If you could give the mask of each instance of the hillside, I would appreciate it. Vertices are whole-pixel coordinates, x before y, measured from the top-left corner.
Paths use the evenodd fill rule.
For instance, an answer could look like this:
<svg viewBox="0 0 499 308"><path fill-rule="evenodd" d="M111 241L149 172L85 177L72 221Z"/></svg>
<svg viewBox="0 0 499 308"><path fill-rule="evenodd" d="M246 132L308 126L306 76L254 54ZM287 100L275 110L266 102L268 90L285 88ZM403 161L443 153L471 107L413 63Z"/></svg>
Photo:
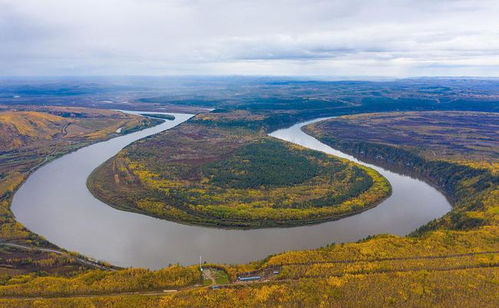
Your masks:
<svg viewBox="0 0 499 308"><path fill-rule="evenodd" d="M16 149L26 145L35 143L41 139L49 140L64 133L63 130L67 127L70 122L61 117L49 114L36 112L5 112L0 114L0 150L4 151Z"/></svg>
<svg viewBox="0 0 499 308"><path fill-rule="evenodd" d="M400 172L402 168L433 183L451 199L454 207L448 215L425 226L410 236L377 235L356 243L332 244L322 248L303 251L292 251L270 256L264 260L248 264L234 265L204 265L205 271L225 272L232 282L213 289L201 286L215 283L199 272L197 278L193 278L192 267L166 269L172 274L161 284L176 287L166 292L144 278L144 272L119 271L115 274L93 272L73 278L61 279L30 278L20 282L13 281L0 288L0 294L19 299L3 299L0 303L8 307L19 305L34 307L40 303L55 307L117 306L198 307L257 307L266 306L307 307L330 306L353 307L405 307L409 306L470 307L495 307L498 299L497 293L499 274L498 211L499 197L497 176L492 171L499 164L486 146L469 156L461 154L462 165L454 162L455 156L441 156L434 160L428 160L395 144L378 144L366 138L339 139L342 133L350 134L356 130L359 137L366 127L362 125L380 115L361 115L356 125L347 117L317 123L306 128L309 133L334 146L340 146L343 150ZM395 114L383 114L384 121L383 130L398 127L401 117L426 118L436 123L443 114ZM430 134L442 150L448 151L455 147L451 133L460 134L459 130L448 132L445 139L439 138L438 130ZM472 114L469 124L461 122L462 114L448 115L448 121L454 120L464 129L468 126L477 126ZM401 132L393 134L403 134L425 128L423 123ZM126 284L118 285L114 282L113 275L118 279L124 275L128 278ZM259 276L256 281L240 282L237 277ZM29 299L38 296L55 297L52 299ZM406 145L416 149L416 139ZM474 157L483 157L488 164L483 164ZM101 291L104 284L109 285L110 291ZM480 134L488 132L484 122ZM77 281L78 288L68 290ZM376 125L372 123L371 130L376 132ZM477 114L492 117L496 114Z"/></svg>
<svg viewBox="0 0 499 308"><path fill-rule="evenodd" d="M69 108L53 107L49 109L45 108L38 108L33 111L29 110L25 111L12 111L0 112L0 151L5 152L23 148L46 146L53 141L84 139L96 139L114 133L120 128L124 130L131 128L137 129L143 120L139 117L115 112L103 111L99 114L98 112L86 110L82 108Z"/></svg>
<svg viewBox="0 0 499 308"><path fill-rule="evenodd" d="M35 273L65 275L96 267L90 262L86 262L84 257L62 251L38 235L31 232L15 220L10 208L11 199L15 191L31 172L43 164L61 155L95 142L119 135L116 131L121 127L123 132L141 129L158 123L158 121L112 111L81 108L53 107L30 107L23 110L8 110L0 113L0 244L0 280L5 281L6 277L28 273Z"/></svg>

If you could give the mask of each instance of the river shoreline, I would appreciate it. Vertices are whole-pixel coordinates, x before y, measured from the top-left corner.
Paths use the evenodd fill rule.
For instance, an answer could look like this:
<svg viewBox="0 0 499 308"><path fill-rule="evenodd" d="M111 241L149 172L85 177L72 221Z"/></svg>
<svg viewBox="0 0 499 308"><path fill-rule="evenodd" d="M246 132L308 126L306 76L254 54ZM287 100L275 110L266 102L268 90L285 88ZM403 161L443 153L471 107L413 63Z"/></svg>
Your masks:
<svg viewBox="0 0 499 308"><path fill-rule="evenodd" d="M211 263L242 263L256 260L281 251L317 248L333 242L346 242L358 240L374 234L387 233L406 235L422 225L445 214L451 208L446 198L426 183L379 168L395 182L393 195L377 206L358 214L337 220L314 225L287 228L283 227L251 230L227 230L180 224L130 212L118 211L94 198L87 190L86 183L89 174L99 165L129 143L170 128L161 124L156 127L89 146L55 160L34 172L14 196L13 209L20 221L33 231L43 236L56 245L120 266L136 266L156 269L172 263L195 264L200 254ZM312 122L308 121L272 133L273 137L280 134L286 140L335 155L334 150L301 131L301 127ZM172 127L184 121L177 120L169 123ZM182 120L187 120L191 115L183 115ZM72 174L74 178L68 178L64 172ZM33 202L36 195L40 201Z"/></svg>

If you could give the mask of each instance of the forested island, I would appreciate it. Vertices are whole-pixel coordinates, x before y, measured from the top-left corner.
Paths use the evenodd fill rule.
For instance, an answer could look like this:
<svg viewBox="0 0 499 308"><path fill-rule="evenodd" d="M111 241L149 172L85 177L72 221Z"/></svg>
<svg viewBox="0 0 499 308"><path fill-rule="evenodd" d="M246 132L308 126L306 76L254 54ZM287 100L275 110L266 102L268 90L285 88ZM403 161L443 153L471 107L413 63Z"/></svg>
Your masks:
<svg viewBox="0 0 499 308"><path fill-rule="evenodd" d="M166 114L150 113L142 113L140 114L146 117L162 119L167 120L174 120L175 118L175 116L170 114Z"/></svg>
<svg viewBox="0 0 499 308"><path fill-rule="evenodd" d="M120 209L134 211L176 221L187 223L239 228L252 228L309 224L331 220L361 212L374 206L390 194L390 184L374 170L329 155L286 143L268 136L263 124L265 117L245 112L227 113L200 114L182 125L147 139L134 143L95 171L88 180L88 187L99 199ZM227 120L238 124L227 125Z"/></svg>

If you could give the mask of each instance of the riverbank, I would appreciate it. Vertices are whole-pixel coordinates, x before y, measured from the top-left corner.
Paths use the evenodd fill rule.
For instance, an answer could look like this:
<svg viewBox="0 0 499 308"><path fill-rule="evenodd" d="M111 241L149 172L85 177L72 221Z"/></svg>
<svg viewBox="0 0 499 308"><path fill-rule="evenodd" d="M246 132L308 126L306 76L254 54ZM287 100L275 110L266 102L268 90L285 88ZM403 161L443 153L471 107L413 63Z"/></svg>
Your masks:
<svg viewBox="0 0 499 308"><path fill-rule="evenodd" d="M35 109L8 111L0 113L1 120L0 131L3 137L0 147L0 223L2 227L0 231L0 275L16 273L35 272L59 273L65 275L93 268L113 268L107 264L102 264L72 252L68 252L51 243L41 236L32 232L16 221L11 209L12 198L25 179L41 167L62 156L93 143L107 140L118 135L115 132L117 127L122 127L128 130L139 129L157 124L157 121L111 111L81 108L55 107L40 107Z"/></svg>
<svg viewBox="0 0 499 308"><path fill-rule="evenodd" d="M390 184L377 171L333 156L314 151L266 136L263 126L258 128L261 119L251 114L224 113L210 116L210 123L205 122L207 115L199 115L177 127L146 139L135 142L92 172L87 181L87 186L94 196L115 208L144 214L181 223L222 228L245 229L277 227L289 227L314 224L334 220L353 215L374 207L391 194ZM244 123L253 119L251 130L247 125L223 127L227 118Z"/></svg>
<svg viewBox="0 0 499 308"><path fill-rule="evenodd" d="M377 168L393 185L393 195L379 205L362 213L332 222L302 227L249 230L226 230L178 224L132 213L117 211L92 197L85 187L88 176L99 164L113 156L129 143L174 126L186 120L189 116L176 116L176 120L141 132L113 139L81 150L59 159L39 170L29 178L16 198L20 221L58 245L121 266L133 266L153 268L161 268L171 263L191 264L197 263L199 254L206 260L213 263L240 263L252 261L286 250L311 249L323 246L333 242L355 241L376 233L391 233L405 235L431 220L444 214L450 207L443 196L424 183ZM299 124L279 132L277 137L299 145L338 156L337 152L302 132ZM43 197L37 205L29 202L31 192ZM168 247L177 247L174 251ZM228 252L226 247L233 247Z"/></svg>
<svg viewBox="0 0 499 308"><path fill-rule="evenodd" d="M475 215L476 211L484 208L485 204L490 207L499 201L495 195L499 181L497 170L498 145L494 135L497 130L498 113L448 112L407 112L401 113L358 115L344 117L307 126L305 130L324 142L351 154L379 165L386 166L391 169L413 174L418 177L427 181L444 193L454 206L454 210L445 216L419 228L415 234L422 234L426 231L440 228L444 225L448 228L471 229L494 222L494 213ZM383 145L375 142L384 136ZM476 140L481 140L480 147L475 146ZM426 140L433 140L429 144ZM421 143L426 143L424 148Z"/></svg>

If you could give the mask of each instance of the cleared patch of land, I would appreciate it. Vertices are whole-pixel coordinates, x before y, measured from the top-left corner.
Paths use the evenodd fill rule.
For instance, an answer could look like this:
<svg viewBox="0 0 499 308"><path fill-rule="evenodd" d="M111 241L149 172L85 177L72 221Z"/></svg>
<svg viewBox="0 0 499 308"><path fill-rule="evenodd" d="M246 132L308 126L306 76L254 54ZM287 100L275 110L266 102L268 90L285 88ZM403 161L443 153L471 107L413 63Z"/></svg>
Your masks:
<svg viewBox="0 0 499 308"><path fill-rule="evenodd" d="M185 124L147 139L135 142L95 171L90 178L88 184L91 191L100 199L116 207L183 222L228 227L255 228L259 227L296 225L321 222L360 212L375 205L389 195L390 189L388 182L373 170L321 153L283 142L268 136L262 126L257 129L261 116L244 113L220 113L212 115L200 115Z"/></svg>

